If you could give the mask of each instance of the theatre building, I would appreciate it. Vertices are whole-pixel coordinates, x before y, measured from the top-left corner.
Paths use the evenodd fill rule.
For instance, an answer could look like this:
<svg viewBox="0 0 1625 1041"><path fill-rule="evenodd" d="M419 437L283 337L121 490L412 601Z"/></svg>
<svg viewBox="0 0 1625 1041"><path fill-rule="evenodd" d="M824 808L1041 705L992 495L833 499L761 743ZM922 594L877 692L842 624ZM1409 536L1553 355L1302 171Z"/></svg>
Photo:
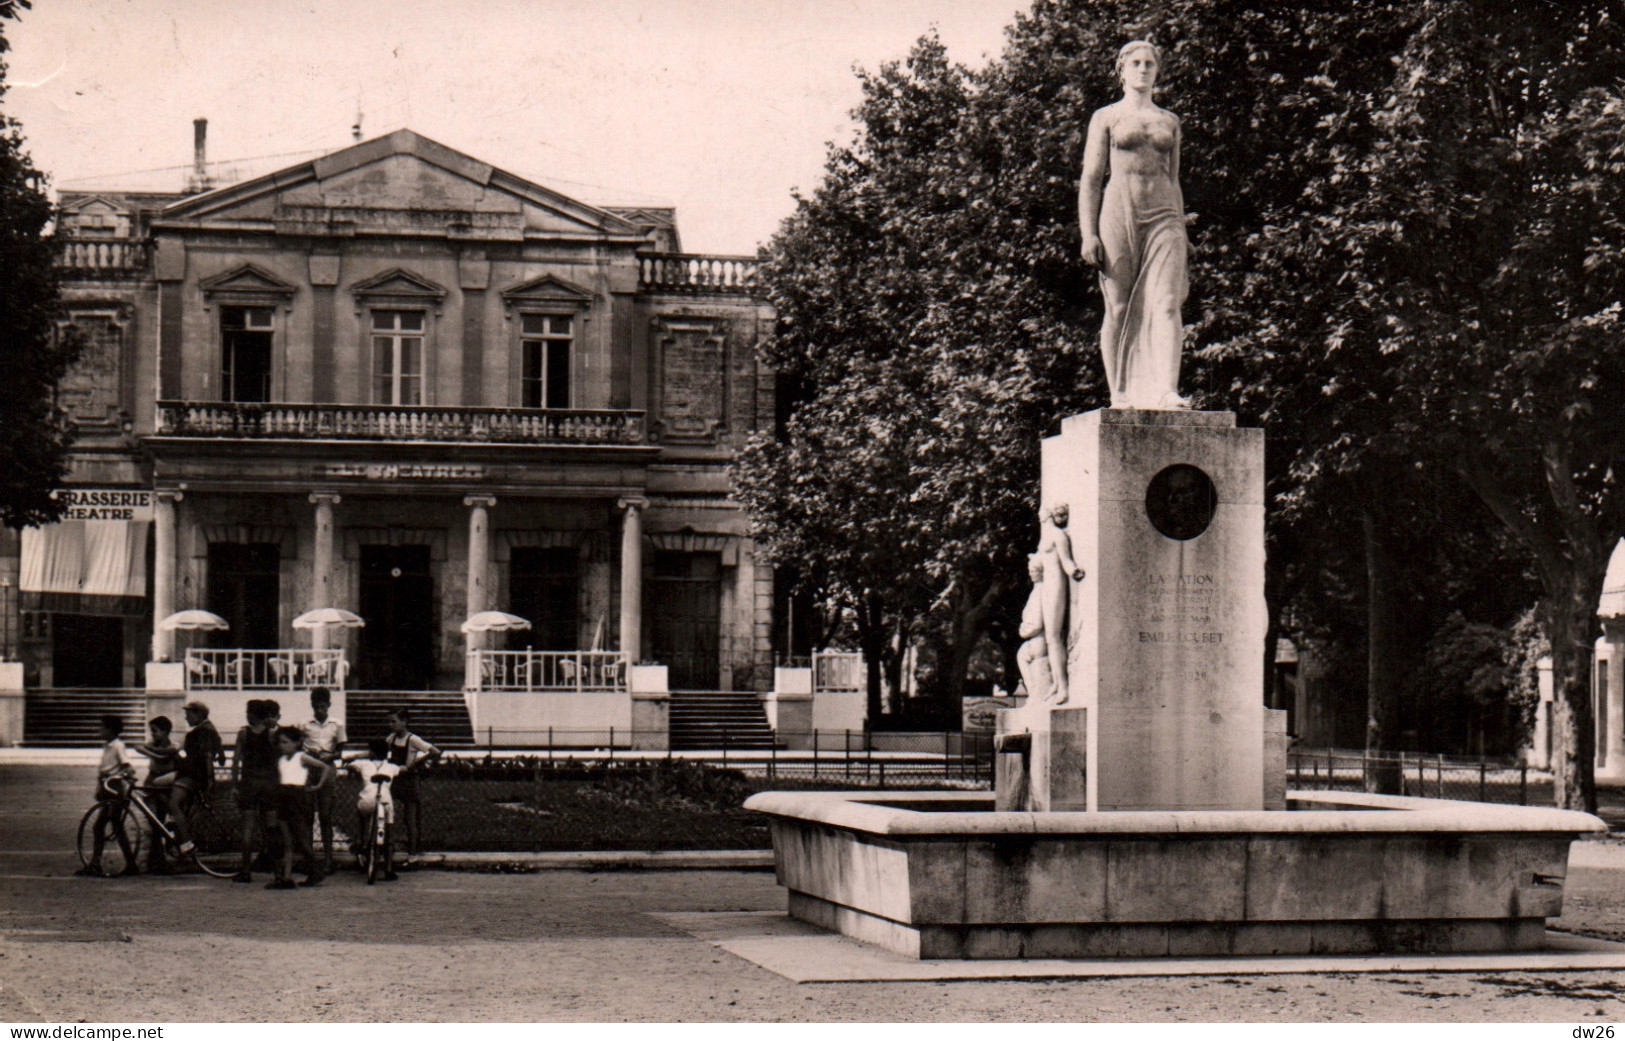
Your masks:
<svg viewBox="0 0 1625 1041"><path fill-rule="evenodd" d="M57 235L67 282L65 319L88 343L81 363L59 390L79 427L64 523L5 536L4 648L30 690L137 689L298 692L319 679L349 691L448 691L467 698L471 723L480 727L479 692L572 693L657 689L756 692L772 685L773 574L757 561L746 515L731 497L727 467L747 436L773 422L773 382L755 358L773 314L753 291L753 259L682 254L673 210L592 207L404 130L252 180L188 194L64 193ZM483 713L510 726L599 726L592 710L536 711ZM463 633L464 620L485 611L505 611L531 623L520 631ZM165 630L158 623L191 608L219 615L225 630ZM296 617L324 607L356 615L362 626L294 629Z"/></svg>

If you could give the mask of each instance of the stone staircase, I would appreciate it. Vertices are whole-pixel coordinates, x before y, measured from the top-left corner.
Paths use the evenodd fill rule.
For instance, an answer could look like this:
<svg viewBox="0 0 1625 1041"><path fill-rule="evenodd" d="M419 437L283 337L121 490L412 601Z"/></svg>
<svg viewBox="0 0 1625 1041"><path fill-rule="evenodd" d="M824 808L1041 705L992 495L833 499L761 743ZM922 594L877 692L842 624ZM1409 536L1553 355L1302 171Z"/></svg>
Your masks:
<svg viewBox="0 0 1625 1041"><path fill-rule="evenodd" d="M758 694L750 692L673 691L670 696L669 737L671 750L760 749L772 749L776 743Z"/></svg>
<svg viewBox="0 0 1625 1041"><path fill-rule="evenodd" d="M472 747L474 743L469 716L463 694L459 691L405 691L349 690L346 695L345 727L350 741L359 749L368 739L385 737L389 731L389 713L397 707L406 707L411 713L410 730L440 748Z"/></svg>
<svg viewBox="0 0 1625 1041"><path fill-rule="evenodd" d="M24 709L24 745L34 747L95 747L100 745L100 717L105 714L118 715L124 722L123 739L128 746L147 740L145 691L140 689L41 689L27 692ZM174 720L181 727L185 721Z"/></svg>

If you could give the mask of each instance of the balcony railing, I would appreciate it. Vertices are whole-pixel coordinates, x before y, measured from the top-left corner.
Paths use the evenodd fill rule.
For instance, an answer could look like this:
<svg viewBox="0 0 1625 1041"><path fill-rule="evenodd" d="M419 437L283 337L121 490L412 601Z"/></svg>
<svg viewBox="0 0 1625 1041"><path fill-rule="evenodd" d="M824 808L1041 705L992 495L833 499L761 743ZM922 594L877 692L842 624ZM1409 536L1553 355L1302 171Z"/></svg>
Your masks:
<svg viewBox="0 0 1625 1041"><path fill-rule="evenodd" d="M187 437L308 439L546 444L636 444L642 442L644 412L627 410L581 410L306 404L159 401L159 435Z"/></svg>
<svg viewBox="0 0 1625 1041"><path fill-rule="evenodd" d="M673 253L645 253L639 255L639 290L654 292L731 294L752 295L756 290L760 263L756 257Z"/></svg>
<svg viewBox="0 0 1625 1041"><path fill-rule="evenodd" d="M287 648L267 649L195 649L187 650L185 660L187 690L192 691L221 690L301 690L317 684L343 690L349 666L342 649Z"/></svg>
<svg viewBox="0 0 1625 1041"><path fill-rule="evenodd" d="M476 650L469 652L466 680L469 690L545 692L587 691L594 692L625 692L627 688L626 656L618 651L512 651Z"/></svg>
<svg viewBox="0 0 1625 1041"><path fill-rule="evenodd" d="M121 239L69 238L59 236L52 240L56 250L56 264L67 277L126 277L144 272L147 267L150 246L145 240Z"/></svg>

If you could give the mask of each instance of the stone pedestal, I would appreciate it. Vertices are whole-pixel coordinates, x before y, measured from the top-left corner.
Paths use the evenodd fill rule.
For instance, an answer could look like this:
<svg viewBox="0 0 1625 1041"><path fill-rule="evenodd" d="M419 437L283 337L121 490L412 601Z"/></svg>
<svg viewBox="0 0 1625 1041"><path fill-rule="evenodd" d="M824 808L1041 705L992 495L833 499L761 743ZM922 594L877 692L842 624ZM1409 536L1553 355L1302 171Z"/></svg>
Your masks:
<svg viewBox="0 0 1625 1041"><path fill-rule="evenodd" d="M1044 440L1042 459L1043 504L1068 503L1073 556L1088 575L1072 592L1069 628L1068 708L1086 708L1088 810L1257 810L1263 807L1264 504L1263 431L1237 428L1231 412L1105 410L1067 418L1059 435Z"/></svg>
<svg viewBox="0 0 1625 1041"><path fill-rule="evenodd" d="M813 748L813 707L812 670L808 668L793 668L777 667L774 671L774 690L763 696L764 711L777 739L788 749L801 750Z"/></svg>

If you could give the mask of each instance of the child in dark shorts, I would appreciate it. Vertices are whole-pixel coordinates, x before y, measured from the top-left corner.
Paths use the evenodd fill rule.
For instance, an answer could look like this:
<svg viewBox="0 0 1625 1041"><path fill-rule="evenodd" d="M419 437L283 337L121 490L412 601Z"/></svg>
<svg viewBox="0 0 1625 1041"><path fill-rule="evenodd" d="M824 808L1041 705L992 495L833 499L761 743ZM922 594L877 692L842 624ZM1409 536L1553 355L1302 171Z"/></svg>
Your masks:
<svg viewBox="0 0 1625 1041"><path fill-rule="evenodd" d="M278 754L276 762L279 778L276 815L282 853L278 863L276 878L265 887L271 889L290 889L296 887L291 877L295 848L305 858L309 867L307 877L299 886L313 887L321 883L322 873L311 846L312 800L311 793L331 782L335 774L333 767L325 761L302 751L303 733L299 727L287 726L277 730ZM313 785L309 780L311 771L319 771L318 779Z"/></svg>
<svg viewBox="0 0 1625 1041"><path fill-rule="evenodd" d="M238 731L232 764L232 779L236 789L236 801L242 816L242 861L240 870L233 878L234 882L251 882L255 851L253 836L257 826L267 846L277 831L277 803L279 780L274 730L279 711L274 702L254 698L246 706L248 725Z"/></svg>

